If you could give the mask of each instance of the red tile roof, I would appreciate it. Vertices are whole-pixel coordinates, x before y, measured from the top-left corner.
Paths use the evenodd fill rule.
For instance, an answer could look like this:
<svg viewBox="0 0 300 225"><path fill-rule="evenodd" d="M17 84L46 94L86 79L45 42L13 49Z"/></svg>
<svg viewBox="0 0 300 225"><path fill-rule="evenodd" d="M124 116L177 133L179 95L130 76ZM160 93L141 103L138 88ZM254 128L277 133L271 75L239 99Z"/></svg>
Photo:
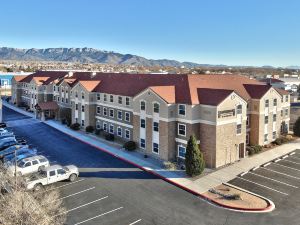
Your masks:
<svg viewBox="0 0 300 225"><path fill-rule="evenodd" d="M154 86L149 88L152 90L164 100L168 103L170 104L175 103L175 86Z"/></svg>
<svg viewBox="0 0 300 225"><path fill-rule="evenodd" d="M27 76L19 82L21 82L30 83L33 78L36 77L48 77L48 79L44 81L43 85L47 85L49 84L55 80L61 78L62 78L69 72L61 71L37 71L37 72Z"/></svg>
<svg viewBox="0 0 300 225"><path fill-rule="evenodd" d="M270 88L272 88L272 86L270 85L262 85L248 84L244 84L244 86L247 91L251 97L251 98L255 99L259 99L263 97Z"/></svg>
<svg viewBox="0 0 300 225"><path fill-rule="evenodd" d="M19 82L25 78L26 77L28 76L26 75L14 75L14 79L18 82Z"/></svg>
<svg viewBox="0 0 300 225"><path fill-rule="evenodd" d="M216 89L202 88L197 89L197 90L199 102L198 104L210 105L215 106L219 105L222 101L232 93L235 92L232 90Z"/></svg>
<svg viewBox="0 0 300 225"><path fill-rule="evenodd" d="M279 88L275 88L275 89L279 94L283 96L284 95L289 95L289 92L285 90Z"/></svg>
<svg viewBox="0 0 300 225"><path fill-rule="evenodd" d="M42 110L57 110L59 108L57 103L53 101L48 101L50 102L41 102L36 105L36 107L41 109Z"/></svg>
<svg viewBox="0 0 300 225"><path fill-rule="evenodd" d="M100 81L79 81L79 82L87 91L92 92L94 91L97 86L102 82Z"/></svg>
<svg viewBox="0 0 300 225"><path fill-rule="evenodd" d="M285 83L283 81L278 79L272 78L264 78L266 79L261 79L260 82L263 82L267 84L276 83Z"/></svg>

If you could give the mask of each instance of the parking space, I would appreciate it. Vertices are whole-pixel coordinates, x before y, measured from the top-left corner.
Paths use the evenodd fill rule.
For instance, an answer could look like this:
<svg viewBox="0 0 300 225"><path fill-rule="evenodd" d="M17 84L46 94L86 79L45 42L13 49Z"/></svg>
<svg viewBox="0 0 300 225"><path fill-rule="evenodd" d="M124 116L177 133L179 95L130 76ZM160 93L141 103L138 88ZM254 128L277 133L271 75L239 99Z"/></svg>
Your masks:
<svg viewBox="0 0 300 225"><path fill-rule="evenodd" d="M294 204L293 201L297 202L300 200L293 198L299 195L300 185L300 162L298 165L297 160L300 160L300 159L297 155L300 151L300 150L296 150L290 154L277 159L271 162L265 164L260 167L255 168L242 174L229 182L230 183L260 195L264 196L268 198L274 202L277 208L287 207L289 206L285 204Z"/></svg>

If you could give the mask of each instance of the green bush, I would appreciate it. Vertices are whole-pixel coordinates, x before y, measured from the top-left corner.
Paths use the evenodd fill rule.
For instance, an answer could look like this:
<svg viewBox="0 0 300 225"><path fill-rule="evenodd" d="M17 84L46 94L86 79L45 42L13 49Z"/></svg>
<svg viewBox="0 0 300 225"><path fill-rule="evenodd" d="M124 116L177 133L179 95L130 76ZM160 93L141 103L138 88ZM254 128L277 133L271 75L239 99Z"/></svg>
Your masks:
<svg viewBox="0 0 300 225"><path fill-rule="evenodd" d="M299 116L295 123L293 127L293 129L294 135L300 137L300 118Z"/></svg>
<svg viewBox="0 0 300 225"><path fill-rule="evenodd" d="M70 127L72 130L79 130L80 128L80 124L78 123L73 123L75 124L71 124Z"/></svg>
<svg viewBox="0 0 300 225"><path fill-rule="evenodd" d="M250 146L247 146L246 149L248 151L248 155L250 155L250 156L255 154L254 148Z"/></svg>
<svg viewBox="0 0 300 225"><path fill-rule="evenodd" d="M281 145L282 143L282 139L280 138L276 138L274 142L273 143L277 145Z"/></svg>
<svg viewBox="0 0 300 225"><path fill-rule="evenodd" d="M187 145L185 158L186 174L193 177L194 176L200 175L203 171L205 167L205 163L202 152L200 151L199 146L194 135L192 135L189 140Z"/></svg>
<svg viewBox="0 0 300 225"><path fill-rule="evenodd" d="M101 131L101 129L96 129L95 132L96 135L100 135Z"/></svg>
<svg viewBox="0 0 300 225"><path fill-rule="evenodd" d="M123 149L124 148L129 151L134 151L136 148L136 143L133 141L129 141L127 142L123 145Z"/></svg>
<svg viewBox="0 0 300 225"><path fill-rule="evenodd" d="M105 137L106 140L110 141L114 141L114 135L112 134L106 134Z"/></svg>
<svg viewBox="0 0 300 225"><path fill-rule="evenodd" d="M258 145L254 145L256 146L252 146L254 150L254 154L255 152L256 154L260 152L262 150L262 146Z"/></svg>
<svg viewBox="0 0 300 225"><path fill-rule="evenodd" d="M91 133L94 132L94 127L92 126L87 126L85 130L86 130L87 133Z"/></svg>

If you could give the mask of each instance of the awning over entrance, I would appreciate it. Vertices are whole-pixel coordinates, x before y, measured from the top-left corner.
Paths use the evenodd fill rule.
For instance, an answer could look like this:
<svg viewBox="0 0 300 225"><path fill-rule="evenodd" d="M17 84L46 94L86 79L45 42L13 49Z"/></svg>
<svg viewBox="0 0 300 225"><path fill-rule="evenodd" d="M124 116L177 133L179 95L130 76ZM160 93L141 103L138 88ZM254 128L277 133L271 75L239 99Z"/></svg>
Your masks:
<svg viewBox="0 0 300 225"><path fill-rule="evenodd" d="M50 102L43 102L36 104L35 108L39 110L45 111L46 110L58 110L59 108L58 104L57 103L53 101L48 101Z"/></svg>

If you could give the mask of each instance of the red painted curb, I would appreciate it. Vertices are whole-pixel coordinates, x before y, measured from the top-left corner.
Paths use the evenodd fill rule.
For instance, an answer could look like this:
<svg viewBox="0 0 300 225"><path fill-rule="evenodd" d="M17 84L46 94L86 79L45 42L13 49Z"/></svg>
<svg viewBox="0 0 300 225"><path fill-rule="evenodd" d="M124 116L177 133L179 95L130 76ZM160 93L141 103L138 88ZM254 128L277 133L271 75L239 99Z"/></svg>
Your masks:
<svg viewBox="0 0 300 225"><path fill-rule="evenodd" d="M254 212L252 211L257 211L261 212L268 211L272 206L269 202L264 199L267 203L269 205L265 208L254 208L248 209L250 208L245 208L230 206L220 203L212 199L205 195L192 190L186 187L167 178L151 170L149 170L137 164L122 157L116 155L112 153L105 149L99 147L90 143L80 139L70 134L55 128L56 129L70 136L71 137L76 139L99 150L104 152L112 156L130 164L142 170L160 178L161 179L186 191L196 196L198 196L206 200L224 208L227 208L235 210L247 211ZM53 127L47 124L49 126L53 128L55 127Z"/></svg>

